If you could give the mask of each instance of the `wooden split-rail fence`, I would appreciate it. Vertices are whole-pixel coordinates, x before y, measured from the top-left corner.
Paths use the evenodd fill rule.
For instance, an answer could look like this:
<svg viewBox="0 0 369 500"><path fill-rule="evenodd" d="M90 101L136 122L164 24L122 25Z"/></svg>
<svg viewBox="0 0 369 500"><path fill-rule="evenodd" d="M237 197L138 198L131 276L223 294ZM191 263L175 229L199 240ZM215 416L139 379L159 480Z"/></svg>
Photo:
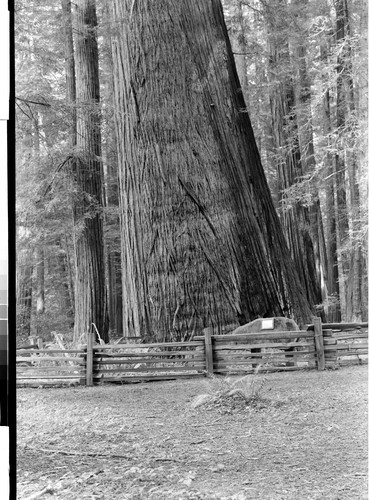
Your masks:
<svg viewBox="0 0 369 500"><path fill-rule="evenodd" d="M240 334L215 335L210 327L204 330L204 335L195 337L192 341L143 344L132 343L107 345L95 345L93 333L87 335L87 344L77 349L44 349L42 342L26 348L16 349L17 385L78 384L90 386L107 382L126 382L175 379L182 377L196 377L217 374L241 374L259 372L285 371L332 368L355 361L359 363L367 363L368 353L368 323L332 324L322 324L319 318L314 318L313 323L301 331L281 331Z"/></svg>

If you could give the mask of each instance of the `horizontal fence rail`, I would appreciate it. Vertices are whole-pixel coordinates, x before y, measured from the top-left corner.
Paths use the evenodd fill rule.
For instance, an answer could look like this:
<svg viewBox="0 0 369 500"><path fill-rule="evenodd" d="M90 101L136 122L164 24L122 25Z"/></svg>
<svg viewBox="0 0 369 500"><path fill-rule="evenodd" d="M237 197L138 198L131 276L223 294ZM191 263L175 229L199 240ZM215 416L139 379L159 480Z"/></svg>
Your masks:
<svg viewBox="0 0 369 500"><path fill-rule="evenodd" d="M322 324L319 318L314 318L312 325L307 325L303 331L274 331L240 334L214 335L211 328L204 329L204 335L194 337L192 341L185 342L143 343L120 343L112 345L94 345L94 337L92 333L87 336L87 344L77 349L44 349L41 340L37 345L27 346L17 349L16 360L18 385L29 385L69 383L77 383L90 386L107 382L125 382L174 379L185 377L196 377L213 374L266 372L316 369L321 370L351 363L368 363L368 323L336 324Z"/></svg>

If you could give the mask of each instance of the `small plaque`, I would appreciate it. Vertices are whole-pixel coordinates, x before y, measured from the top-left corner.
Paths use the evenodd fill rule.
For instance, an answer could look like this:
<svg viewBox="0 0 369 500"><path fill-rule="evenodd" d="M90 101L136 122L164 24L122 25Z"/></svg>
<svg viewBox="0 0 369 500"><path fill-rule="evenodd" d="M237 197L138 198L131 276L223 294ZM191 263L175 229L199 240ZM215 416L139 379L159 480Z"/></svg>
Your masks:
<svg viewBox="0 0 369 500"><path fill-rule="evenodd" d="M274 318L269 318L267 319L263 319L261 323L261 330L273 330L274 328Z"/></svg>

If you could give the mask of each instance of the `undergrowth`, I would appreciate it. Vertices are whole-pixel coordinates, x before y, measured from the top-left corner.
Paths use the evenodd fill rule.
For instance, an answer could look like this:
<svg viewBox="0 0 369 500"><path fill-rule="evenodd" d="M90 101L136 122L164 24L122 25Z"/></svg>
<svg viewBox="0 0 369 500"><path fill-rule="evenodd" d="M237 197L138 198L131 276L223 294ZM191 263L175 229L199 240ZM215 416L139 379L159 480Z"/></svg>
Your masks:
<svg viewBox="0 0 369 500"><path fill-rule="evenodd" d="M266 398L264 394L268 384L267 372L261 376L257 375L262 365L259 365L253 374L236 377L230 374L225 376L210 375L206 382L206 392L195 397L192 403L193 408L203 407L206 409L216 409L223 413L231 413L237 410L242 410L248 408L266 408L270 403L270 399Z"/></svg>

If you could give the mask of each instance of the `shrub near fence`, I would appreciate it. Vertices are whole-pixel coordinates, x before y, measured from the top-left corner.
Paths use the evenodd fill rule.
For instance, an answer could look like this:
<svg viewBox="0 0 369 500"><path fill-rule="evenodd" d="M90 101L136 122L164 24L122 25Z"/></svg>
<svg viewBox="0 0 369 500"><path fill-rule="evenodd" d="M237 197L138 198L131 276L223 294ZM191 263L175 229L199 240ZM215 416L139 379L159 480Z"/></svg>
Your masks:
<svg viewBox="0 0 369 500"><path fill-rule="evenodd" d="M23 349L17 350L17 384L49 384L77 382L88 385L119 381L123 382L134 381L159 380L171 378L206 376L206 374L239 373L253 372L257 365L260 371L287 371L331 367L355 361L360 362L367 362L368 348L368 323L354 324L321 324L320 318L314 318L314 323L302 331L270 332L233 335L212 335L212 329L206 328L203 336L194 337L193 341L185 342L136 344L93 345L94 337L92 333L87 336L88 344L81 349L41 349L34 346L35 350Z"/></svg>

